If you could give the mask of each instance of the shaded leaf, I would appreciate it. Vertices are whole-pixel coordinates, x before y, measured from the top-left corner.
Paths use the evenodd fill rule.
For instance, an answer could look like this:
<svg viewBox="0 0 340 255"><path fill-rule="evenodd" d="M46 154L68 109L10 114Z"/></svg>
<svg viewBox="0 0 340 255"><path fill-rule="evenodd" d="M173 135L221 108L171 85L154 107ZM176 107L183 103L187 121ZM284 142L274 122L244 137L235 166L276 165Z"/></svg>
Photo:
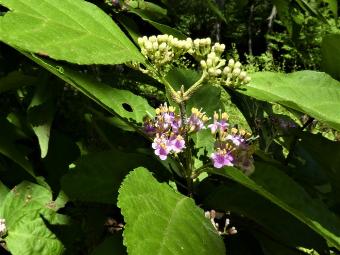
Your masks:
<svg viewBox="0 0 340 255"><path fill-rule="evenodd" d="M12 46L28 51L45 55L58 60L65 60L73 63L82 64L116 64L131 61L142 61L144 59L137 49L128 39L111 18L95 5L86 1L80 0L66 0L62 1L44 0L1 0L0 3L11 10L0 18L0 40Z"/></svg>
<svg viewBox="0 0 340 255"><path fill-rule="evenodd" d="M35 77L23 74L23 73L18 71L14 71L10 73L7 76L0 78L0 93L7 91L7 90L16 89L23 86L30 86L35 84L37 80Z"/></svg>
<svg viewBox="0 0 340 255"><path fill-rule="evenodd" d="M91 202L98 202L111 204L115 204L118 189L123 179L128 172L139 166L157 166L157 162L152 157L141 154L133 153L123 153L117 150L108 151L87 155L81 158L77 164L75 169L71 169L62 179L61 184L63 190L71 200L75 200Z"/></svg>
<svg viewBox="0 0 340 255"><path fill-rule="evenodd" d="M219 184L207 179L199 186L200 196L203 200L203 204L207 207L220 211L230 211L246 217L246 219L250 219L254 222L243 220L248 230L254 232L254 236L269 235L274 241L278 241L288 248L293 249L296 247L309 247L318 250L322 255L327 248L327 244L323 238L306 225L297 219L291 214L255 192L245 187L238 183L232 182L228 182L223 184ZM238 228L237 224L235 227Z"/></svg>
<svg viewBox="0 0 340 255"><path fill-rule="evenodd" d="M322 61L321 65L323 70L334 77L335 79L340 80L340 64L339 66L340 60L340 34L331 34L325 36L322 41L321 47L322 57Z"/></svg>
<svg viewBox="0 0 340 255"><path fill-rule="evenodd" d="M6 185L4 185L0 180L0 205L2 204L5 198L9 191L10 191Z"/></svg>
<svg viewBox="0 0 340 255"><path fill-rule="evenodd" d="M307 225L322 236L338 249L340 246L340 222L338 218L319 202L311 198L305 191L305 190L284 173L270 164L258 163L254 174L253 174L251 179L235 168L230 167L220 170L211 170L212 172L229 178L256 192L269 200L288 212Z"/></svg>
<svg viewBox="0 0 340 255"><path fill-rule="evenodd" d="M166 184L160 184L153 178L151 173L144 168L138 168L128 175L123 182L119 191L118 204L122 211L126 224L124 232L124 243L127 247L128 253L132 255L141 254L209 254L225 254L224 244L213 227L210 221L204 217L204 211L195 205L193 200L174 191Z"/></svg>
<svg viewBox="0 0 340 255"><path fill-rule="evenodd" d="M91 255L107 255L111 254L118 255L122 255L127 254L126 251L126 247L124 247L122 241L123 243L122 237L120 234L116 234L107 238L97 247L95 249Z"/></svg>
<svg viewBox="0 0 340 255"><path fill-rule="evenodd" d="M22 135L17 133L16 130L15 126L10 123L6 120L2 118L0 118L0 128L2 132L0 132L0 153L4 155L13 161L20 166L28 173L32 176L35 177L35 176L31 163L26 159L26 155L25 154L21 149L20 144L18 147L18 140L23 138Z"/></svg>

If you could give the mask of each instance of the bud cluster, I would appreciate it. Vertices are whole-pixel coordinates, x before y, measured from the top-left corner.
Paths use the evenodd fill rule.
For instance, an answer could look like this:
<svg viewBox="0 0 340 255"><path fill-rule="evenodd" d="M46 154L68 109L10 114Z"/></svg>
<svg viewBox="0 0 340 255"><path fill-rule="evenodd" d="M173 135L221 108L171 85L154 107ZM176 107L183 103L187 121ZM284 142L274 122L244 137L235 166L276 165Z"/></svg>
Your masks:
<svg viewBox="0 0 340 255"><path fill-rule="evenodd" d="M158 69L162 69L166 66L186 53L190 54L200 61L200 65L204 72L211 78L219 84L231 87L238 87L246 84L250 82L250 78L244 70L242 70L242 66L240 62L235 62L232 58L228 61L221 57L225 49L225 44L215 43L213 46L210 38L197 39L193 40L190 37L185 40L180 40L170 35L165 34L162 35L146 37L146 36L138 38L138 43L141 49L142 54Z"/></svg>
<svg viewBox="0 0 340 255"><path fill-rule="evenodd" d="M186 146L185 141L185 136L189 133L193 133L205 128L204 125L208 120L208 118L205 114L196 108L192 108L192 113L187 119L183 121L180 115L175 112L175 108L171 106L168 107L166 103L165 104L156 109L156 114L155 118L151 119L147 116L144 120L144 130L149 136L153 138L152 148L155 150L155 154L162 160L166 160L168 155L172 153L179 153L183 151Z"/></svg>
<svg viewBox="0 0 340 255"><path fill-rule="evenodd" d="M6 235L7 232L6 223L5 219L1 219L0 217L0 238L5 235Z"/></svg>
<svg viewBox="0 0 340 255"><path fill-rule="evenodd" d="M244 130L239 130L235 128L229 128L228 117L226 113L218 113L214 113L213 123L208 126L211 130L211 132L216 138L215 145L214 143L215 151L211 155L212 162L215 168L221 168L225 166L235 166L241 169L247 174L251 174L254 170L253 160L252 155L254 151L253 146L249 143L249 139L252 135Z"/></svg>
<svg viewBox="0 0 340 255"><path fill-rule="evenodd" d="M171 35L164 34L164 35L153 36L147 37L146 36L138 38L138 43L141 49L141 53L154 64L157 68L161 68L165 65L170 63L176 59L180 56L191 50L193 43L191 38L187 38L186 40L180 40L176 38Z"/></svg>

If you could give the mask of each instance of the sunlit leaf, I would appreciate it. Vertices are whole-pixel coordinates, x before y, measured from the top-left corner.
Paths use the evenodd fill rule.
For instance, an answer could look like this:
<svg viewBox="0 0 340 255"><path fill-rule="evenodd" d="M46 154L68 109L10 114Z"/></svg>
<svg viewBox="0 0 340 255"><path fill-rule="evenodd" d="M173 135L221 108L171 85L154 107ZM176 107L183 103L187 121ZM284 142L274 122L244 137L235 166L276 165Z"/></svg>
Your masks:
<svg viewBox="0 0 340 255"><path fill-rule="evenodd" d="M69 62L80 64L116 64L131 61L143 61L143 58L137 49L128 39L111 18L95 5L86 1L80 0L65 0L61 1L47 0L1 0L0 3L11 10L0 18L0 40L12 46L31 52L42 54L58 60L65 60Z"/></svg>
<svg viewBox="0 0 340 255"><path fill-rule="evenodd" d="M180 255L193 254L201 255L210 254L225 254L224 244L209 220L204 217L204 211L197 207L192 199L175 192L166 184L159 184L149 171L143 168L138 168L127 176L123 182L119 191L118 204L122 211L126 224L123 235L124 237L124 244L127 246L128 254L134 255L141 254L176 254Z"/></svg>

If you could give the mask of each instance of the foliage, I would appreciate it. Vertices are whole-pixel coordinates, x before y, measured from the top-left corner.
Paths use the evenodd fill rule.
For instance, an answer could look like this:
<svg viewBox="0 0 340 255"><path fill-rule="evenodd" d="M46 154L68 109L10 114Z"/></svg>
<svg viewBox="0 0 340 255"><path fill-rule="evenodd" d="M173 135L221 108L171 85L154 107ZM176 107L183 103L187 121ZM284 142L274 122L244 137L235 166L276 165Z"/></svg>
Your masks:
<svg viewBox="0 0 340 255"><path fill-rule="evenodd" d="M340 170L339 61L338 6L335 0L258 1L254 0L166 1L122 0L118 1L50 0L0 0L0 209L0 254L29 254L233 254L337 254L340 250Z"/></svg>

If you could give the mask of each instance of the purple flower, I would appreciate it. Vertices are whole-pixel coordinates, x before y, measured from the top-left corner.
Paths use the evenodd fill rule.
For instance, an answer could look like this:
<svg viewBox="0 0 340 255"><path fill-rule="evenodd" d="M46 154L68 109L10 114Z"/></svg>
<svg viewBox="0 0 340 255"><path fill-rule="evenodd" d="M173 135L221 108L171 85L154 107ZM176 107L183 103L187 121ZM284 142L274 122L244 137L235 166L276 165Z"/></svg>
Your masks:
<svg viewBox="0 0 340 255"><path fill-rule="evenodd" d="M170 153L171 149L169 142L164 136L159 136L157 133L156 139L155 137L153 144L152 142L152 147L155 151L155 153L161 160L165 160L167 159L167 155Z"/></svg>
<svg viewBox="0 0 340 255"><path fill-rule="evenodd" d="M174 118L171 124L172 130L174 133L178 133L180 128L181 128L182 124L181 118L179 116L176 118Z"/></svg>
<svg viewBox="0 0 340 255"><path fill-rule="evenodd" d="M233 164L232 162L234 158L233 157L230 153L225 150L223 150L217 149L217 151L211 154L211 158L213 162L214 167L217 168L221 168L224 166L233 166Z"/></svg>
<svg viewBox="0 0 340 255"><path fill-rule="evenodd" d="M244 138L238 135L229 135L228 134L227 139L230 140L235 144L233 145L240 146L240 144L244 142Z"/></svg>
<svg viewBox="0 0 340 255"><path fill-rule="evenodd" d="M205 128L204 124L209 118L204 114L206 113L202 112L196 108L192 108L192 113L188 120L189 132L196 132L200 130Z"/></svg>
<svg viewBox="0 0 340 255"><path fill-rule="evenodd" d="M174 137L173 136L170 140L171 149L176 153L178 153L182 151L185 147L185 141L181 135L177 135L179 136Z"/></svg>

